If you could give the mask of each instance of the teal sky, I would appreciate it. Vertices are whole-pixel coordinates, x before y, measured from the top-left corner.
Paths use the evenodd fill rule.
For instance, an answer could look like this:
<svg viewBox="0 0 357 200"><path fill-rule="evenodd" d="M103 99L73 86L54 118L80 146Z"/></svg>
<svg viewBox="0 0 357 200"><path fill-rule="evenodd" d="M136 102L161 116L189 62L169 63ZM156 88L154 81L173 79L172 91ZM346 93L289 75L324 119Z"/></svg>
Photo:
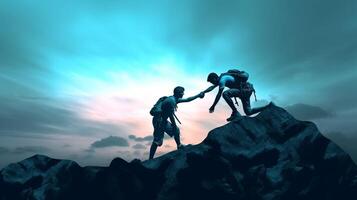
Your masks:
<svg viewBox="0 0 357 200"><path fill-rule="evenodd" d="M151 127L150 116L147 112L158 97L171 94L173 88L179 84L185 87L187 96L196 94L210 85L206 82L206 75L213 71L220 73L232 68L238 68L247 71L260 99L255 105L260 105L272 101L289 109L302 119L315 121L324 134L334 139L357 159L357 151L351 141L357 142L355 120L357 116L357 95L354 91L357 83L357 1L308 0L298 1L275 0L271 1L215 1L211 0L175 1L98 1L94 0L62 1L5 1L0 1L0 154L1 166L24 158L34 153L41 153L75 160L84 164L105 164L115 156L122 156L128 159L136 157L145 158L148 147L145 142L150 142ZM187 123L181 128L188 134L183 136L187 143L199 143L211 129L222 124L229 110L222 99L216 115L209 115L208 110L216 92L212 92L204 100L185 105L178 113ZM91 144L114 135L121 141L127 141L129 146L124 142L102 148ZM169 146L162 153L171 150Z"/></svg>

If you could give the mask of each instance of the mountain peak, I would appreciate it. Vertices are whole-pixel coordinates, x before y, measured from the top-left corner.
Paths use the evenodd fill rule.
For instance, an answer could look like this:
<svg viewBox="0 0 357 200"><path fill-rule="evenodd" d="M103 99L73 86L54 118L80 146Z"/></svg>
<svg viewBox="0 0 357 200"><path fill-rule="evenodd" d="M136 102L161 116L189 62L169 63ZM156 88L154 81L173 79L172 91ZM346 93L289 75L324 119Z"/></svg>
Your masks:
<svg viewBox="0 0 357 200"><path fill-rule="evenodd" d="M183 150L174 151L154 159L145 161L135 160L128 162L120 158L115 158L108 167L101 168L91 167L80 168L75 162L52 159L45 156L37 155L15 164L10 165L1 171L0 188L5 188L10 192L0 191L0 198L7 199L49 199L104 199L231 199L327 199L354 199L357 195L357 167L348 155L340 148L321 134L313 123L297 120L282 108L271 104L268 108L254 117L244 117L212 130L203 142L197 145L188 145ZM35 177L42 177L31 181Z"/></svg>

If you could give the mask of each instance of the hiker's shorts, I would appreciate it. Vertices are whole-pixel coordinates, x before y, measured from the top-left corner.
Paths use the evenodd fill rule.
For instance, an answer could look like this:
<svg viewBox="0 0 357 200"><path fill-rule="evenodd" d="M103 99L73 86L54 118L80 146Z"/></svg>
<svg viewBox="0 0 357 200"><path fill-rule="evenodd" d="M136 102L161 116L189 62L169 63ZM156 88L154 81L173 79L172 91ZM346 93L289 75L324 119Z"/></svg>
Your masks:
<svg viewBox="0 0 357 200"><path fill-rule="evenodd" d="M165 132L171 137L175 135L175 129L171 123L167 120L163 120L163 118L161 117L154 117L152 121L154 129L153 135L154 137L153 141L156 145L160 146L163 144L164 134ZM179 134L179 130L177 128L177 134Z"/></svg>
<svg viewBox="0 0 357 200"><path fill-rule="evenodd" d="M229 89L225 91L224 90L223 95L225 100L228 101L233 101L229 98L236 97L238 97L241 101L243 105L243 109L244 111L247 115L251 115L252 114L252 110L250 102L250 97L252 93L253 92L243 92L239 89ZM225 98L226 97L228 98Z"/></svg>

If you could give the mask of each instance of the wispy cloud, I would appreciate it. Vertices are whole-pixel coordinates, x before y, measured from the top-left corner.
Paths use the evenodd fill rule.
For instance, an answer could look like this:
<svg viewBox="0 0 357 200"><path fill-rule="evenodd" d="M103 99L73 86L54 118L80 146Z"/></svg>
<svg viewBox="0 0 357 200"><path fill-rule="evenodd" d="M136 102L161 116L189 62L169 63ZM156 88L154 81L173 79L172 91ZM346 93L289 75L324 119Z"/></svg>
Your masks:
<svg viewBox="0 0 357 200"><path fill-rule="evenodd" d="M354 161L357 162L357 145L356 147L357 139L357 133L355 132L345 133L347 132L328 132L324 134L326 135L326 136L338 145L345 151L349 154Z"/></svg>
<svg viewBox="0 0 357 200"><path fill-rule="evenodd" d="M128 147L129 145L128 141L124 138L116 136L110 136L106 138L104 138L91 144L91 147L94 148L114 147Z"/></svg>
<svg viewBox="0 0 357 200"><path fill-rule="evenodd" d="M25 146L23 147L19 147L15 148L12 152L16 154L34 154L36 153L47 154L51 152L51 149L47 148L48 147L38 146Z"/></svg>
<svg viewBox="0 0 357 200"><path fill-rule="evenodd" d="M0 135L5 135L8 133L16 133L22 136L30 136L30 133L41 134L45 136L50 134L73 135L85 135L90 136L107 134L108 135L114 135L120 133L124 135L127 134L127 127L131 125L123 124L123 127L119 124L84 119L78 114L81 104L70 101L52 98L48 100L30 100L18 98L10 98L0 104L1 111L0 120Z"/></svg>
<svg viewBox="0 0 357 200"><path fill-rule="evenodd" d="M334 114L321 108L322 107L315 106L299 103L300 104L295 104L285 107L285 109L289 112L295 117L301 120L306 120L319 119L323 118L332 117Z"/></svg>
<svg viewBox="0 0 357 200"><path fill-rule="evenodd" d="M150 135L143 137L138 137L134 135L129 135L128 138L137 142L151 141L153 140L153 136L151 135Z"/></svg>
<svg viewBox="0 0 357 200"><path fill-rule="evenodd" d="M131 147L134 149L146 149L148 148L144 145L139 143L140 144L136 144Z"/></svg>
<svg viewBox="0 0 357 200"><path fill-rule="evenodd" d="M9 149L4 147L0 147L0 154L5 154L10 152L10 150Z"/></svg>

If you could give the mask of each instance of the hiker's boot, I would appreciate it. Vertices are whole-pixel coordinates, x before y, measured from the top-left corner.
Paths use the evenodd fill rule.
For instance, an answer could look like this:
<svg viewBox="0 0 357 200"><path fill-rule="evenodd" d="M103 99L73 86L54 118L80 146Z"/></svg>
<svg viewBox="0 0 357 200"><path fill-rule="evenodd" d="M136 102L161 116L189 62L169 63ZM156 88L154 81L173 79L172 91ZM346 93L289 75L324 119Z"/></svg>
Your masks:
<svg viewBox="0 0 357 200"><path fill-rule="evenodd" d="M228 120L226 121L231 121L237 118L241 117L241 116L238 111L233 111L230 117L226 119Z"/></svg>

